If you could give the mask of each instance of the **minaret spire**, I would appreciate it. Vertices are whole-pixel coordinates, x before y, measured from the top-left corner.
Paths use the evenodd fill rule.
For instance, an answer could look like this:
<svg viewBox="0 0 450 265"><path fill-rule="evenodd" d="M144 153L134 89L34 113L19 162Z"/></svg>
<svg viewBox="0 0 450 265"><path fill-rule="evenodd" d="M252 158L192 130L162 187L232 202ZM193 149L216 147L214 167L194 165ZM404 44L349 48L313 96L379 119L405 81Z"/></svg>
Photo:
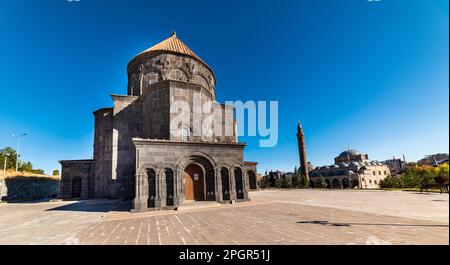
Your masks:
<svg viewBox="0 0 450 265"><path fill-rule="evenodd" d="M305 139L303 129L300 121L298 122L297 131L297 135L299 152L300 166L301 177L305 177L309 180L309 174L307 160L306 156L306 152Z"/></svg>

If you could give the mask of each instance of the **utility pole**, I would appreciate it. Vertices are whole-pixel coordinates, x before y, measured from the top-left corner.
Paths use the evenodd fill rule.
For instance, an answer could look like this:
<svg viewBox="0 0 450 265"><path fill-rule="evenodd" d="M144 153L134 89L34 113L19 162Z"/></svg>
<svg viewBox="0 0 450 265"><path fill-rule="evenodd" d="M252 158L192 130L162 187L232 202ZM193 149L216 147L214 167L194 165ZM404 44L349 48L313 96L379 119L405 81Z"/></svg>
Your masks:
<svg viewBox="0 0 450 265"><path fill-rule="evenodd" d="M5 184L6 176L6 170L7 160L9 156L9 154L4 154L4 177L2 181L2 184L0 194L0 201L2 201L4 188Z"/></svg>
<svg viewBox="0 0 450 265"><path fill-rule="evenodd" d="M19 153L20 142L20 138L27 135L28 134L24 133L20 135L17 135L13 134L12 136L17 138L17 144L16 161L16 168L15 170L17 174L18 171L18 166L20 154Z"/></svg>

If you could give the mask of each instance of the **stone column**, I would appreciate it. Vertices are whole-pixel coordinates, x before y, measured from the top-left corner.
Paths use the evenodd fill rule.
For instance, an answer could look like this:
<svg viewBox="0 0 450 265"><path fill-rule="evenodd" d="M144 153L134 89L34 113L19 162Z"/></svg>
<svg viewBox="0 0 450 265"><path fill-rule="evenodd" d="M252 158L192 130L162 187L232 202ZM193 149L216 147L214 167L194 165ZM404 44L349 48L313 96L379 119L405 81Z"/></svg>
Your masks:
<svg viewBox="0 0 450 265"><path fill-rule="evenodd" d="M222 184L222 179L220 167L216 169L216 196L215 194L216 200L217 202L221 202L223 201Z"/></svg>
<svg viewBox="0 0 450 265"><path fill-rule="evenodd" d="M178 180L177 178L178 187L177 185L178 202L178 206L183 205L184 203L184 170L177 170Z"/></svg>
<svg viewBox="0 0 450 265"><path fill-rule="evenodd" d="M160 206L161 208L166 207L167 190L166 180L166 176L163 168L160 172L159 177L159 181Z"/></svg>
<svg viewBox="0 0 450 265"><path fill-rule="evenodd" d="M229 178L230 180L229 184L230 200L232 201L236 201L236 185L235 181L234 168L230 168L232 169L229 172Z"/></svg>
<svg viewBox="0 0 450 265"><path fill-rule="evenodd" d="M147 209L148 207L148 182L147 175L145 174L139 174L139 171L136 175L135 179L136 185L136 195L134 200L133 201L133 207L134 211L143 211Z"/></svg>
<svg viewBox="0 0 450 265"><path fill-rule="evenodd" d="M155 179L156 177L155 184L155 208L158 209L162 207L162 199L161 182L161 173L163 172L157 172L159 171L155 169Z"/></svg>
<svg viewBox="0 0 450 265"><path fill-rule="evenodd" d="M250 187L249 186L249 181L247 171L244 170L242 173L243 188L244 198L246 200L250 199L249 198L248 192Z"/></svg>
<svg viewBox="0 0 450 265"><path fill-rule="evenodd" d="M179 178L178 170L177 170L173 172L174 176L173 175L174 181L174 206L177 207L180 205L179 192L179 182L180 176Z"/></svg>

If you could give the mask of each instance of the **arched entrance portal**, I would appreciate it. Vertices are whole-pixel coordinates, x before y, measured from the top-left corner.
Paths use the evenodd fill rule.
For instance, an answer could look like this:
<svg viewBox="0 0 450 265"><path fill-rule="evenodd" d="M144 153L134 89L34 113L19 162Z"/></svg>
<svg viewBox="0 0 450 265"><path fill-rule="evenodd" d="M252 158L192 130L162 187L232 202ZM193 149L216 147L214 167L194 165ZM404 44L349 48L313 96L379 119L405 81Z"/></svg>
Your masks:
<svg viewBox="0 0 450 265"><path fill-rule="evenodd" d="M257 189L257 182L256 175L253 171L249 170L248 172L247 170L248 177L249 179L250 189L255 190Z"/></svg>
<svg viewBox="0 0 450 265"><path fill-rule="evenodd" d="M203 169L199 165L195 164L191 164L185 168L184 173L184 188L185 200L193 200L200 201L205 200L205 182Z"/></svg>
<svg viewBox="0 0 450 265"><path fill-rule="evenodd" d="M82 182L81 177L74 177L72 180L72 198L81 198L81 196Z"/></svg>
<svg viewBox="0 0 450 265"><path fill-rule="evenodd" d="M332 186L334 189L340 189L341 187L340 183L338 179L333 179Z"/></svg>
<svg viewBox="0 0 450 265"><path fill-rule="evenodd" d="M359 186L359 181L357 179L353 179L352 184L352 188L355 189L353 188L358 188Z"/></svg>
<svg viewBox="0 0 450 265"><path fill-rule="evenodd" d="M216 201L216 184L215 169L212 160L202 155L196 155L198 154L185 157L179 164L177 174L180 176L184 176L182 181L187 181L191 180L192 184L184 182L184 184L180 183L182 186L183 193L185 193L184 200L189 200L188 198L194 198L190 200L197 200L195 197L195 194L192 187L188 187L191 185L195 187L199 186L201 187L195 190L199 190L198 192L199 200ZM193 174L198 174L199 180L203 177L203 181L197 181L198 185L194 179L197 177ZM192 192L194 196L190 196L188 192ZM191 172L192 169L196 172ZM200 195L201 190L202 192Z"/></svg>
<svg viewBox="0 0 450 265"><path fill-rule="evenodd" d="M345 178L342 180L342 183L343 189L347 189L350 188L350 183L349 179Z"/></svg>

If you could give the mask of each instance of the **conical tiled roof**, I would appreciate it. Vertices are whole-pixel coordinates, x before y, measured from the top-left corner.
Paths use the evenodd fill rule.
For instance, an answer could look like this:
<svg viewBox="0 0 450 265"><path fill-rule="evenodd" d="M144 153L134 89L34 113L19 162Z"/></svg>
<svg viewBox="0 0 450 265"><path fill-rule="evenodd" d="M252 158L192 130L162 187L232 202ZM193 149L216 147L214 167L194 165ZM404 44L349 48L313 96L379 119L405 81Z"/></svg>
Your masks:
<svg viewBox="0 0 450 265"><path fill-rule="evenodd" d="M164 51L176 53L190 56L195 58L205 64L207 64L199 57L185 44L179 39L177 37L175 32L173 32L172 36L163 41L144 51L139 54L139 55L147 53L149 53L157 51Z"/></svg>

